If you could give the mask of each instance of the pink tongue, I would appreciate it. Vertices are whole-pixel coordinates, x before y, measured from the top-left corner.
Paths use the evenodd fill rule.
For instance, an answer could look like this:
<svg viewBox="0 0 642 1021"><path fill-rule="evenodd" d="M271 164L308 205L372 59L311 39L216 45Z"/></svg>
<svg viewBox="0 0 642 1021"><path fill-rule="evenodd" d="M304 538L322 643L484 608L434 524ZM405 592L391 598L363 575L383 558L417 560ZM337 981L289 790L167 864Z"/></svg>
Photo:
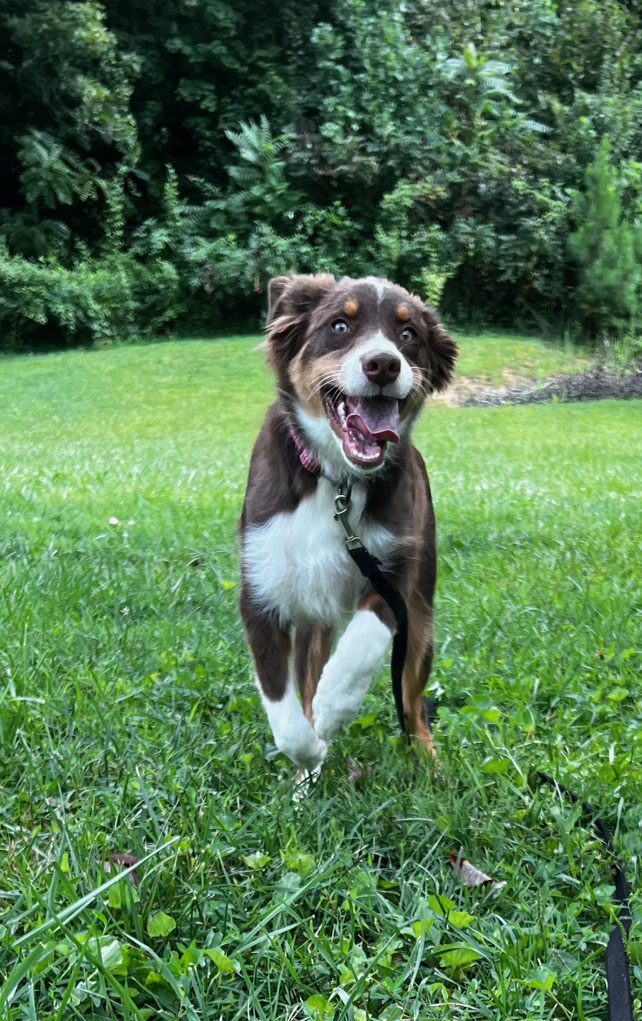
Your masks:
<svg viewBox="0 0 642 1021"><path fill-rule="evenodd" d="M351 397L346 397L346 407L348 412L346 422L348 428L355 429L362 433L366 438L380 442L386 441L399 442L399 435L397 431L399 420L399 403L396 399L383 397Z"/></svg>

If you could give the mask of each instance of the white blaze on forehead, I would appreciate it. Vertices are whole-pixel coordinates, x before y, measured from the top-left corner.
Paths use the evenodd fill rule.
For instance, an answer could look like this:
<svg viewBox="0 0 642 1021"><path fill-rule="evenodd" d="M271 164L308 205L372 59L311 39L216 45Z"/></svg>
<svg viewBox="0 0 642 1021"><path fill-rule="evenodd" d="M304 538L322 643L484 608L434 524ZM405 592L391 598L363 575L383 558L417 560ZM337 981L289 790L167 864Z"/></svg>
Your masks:
<svg viewBox="0 0 642 1021"><path fill-rule="evenodd" d="M372 396L381 394L399 399L406 397L412 387L413 379L411 366L401 353L398 347L379 330L367 340L348 353L343 360L341 387L346 394L353 395ZM400 362L400 373L395 381L384 386L383 390L368 379L363 369L363 363L369 358L383 353L396 355Z"/></svg>
<svg viewBox="0 0 642 1021"><path fill-rule="evenodd" d="M386 291L388 290L388 285L386 281L380 278L369 277L365 279L375 290L377 298L377 306L380 307L382 301Z"/></svg>

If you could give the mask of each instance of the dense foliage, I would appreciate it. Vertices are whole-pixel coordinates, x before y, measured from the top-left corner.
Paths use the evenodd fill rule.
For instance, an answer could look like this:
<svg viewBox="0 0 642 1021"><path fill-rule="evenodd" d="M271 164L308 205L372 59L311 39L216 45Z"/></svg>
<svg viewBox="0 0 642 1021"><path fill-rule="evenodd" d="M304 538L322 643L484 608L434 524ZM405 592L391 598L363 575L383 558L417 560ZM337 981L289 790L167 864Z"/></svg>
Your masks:
<svg viewBox="0 0 642 1021"><path fill-rule="evenodd" d="M267 5L251 0L171 0L159 6L146 0L0 0L3 47L0 74L0 346L15 347L107 340L171 326L208 328L257 319L269 275L293 270L388 274L419 291L455 322L518 322L554 332L635 333L642 299L642 23L640 5L613 0L525 0L521 4L468 0L314 0Z"/></svg>

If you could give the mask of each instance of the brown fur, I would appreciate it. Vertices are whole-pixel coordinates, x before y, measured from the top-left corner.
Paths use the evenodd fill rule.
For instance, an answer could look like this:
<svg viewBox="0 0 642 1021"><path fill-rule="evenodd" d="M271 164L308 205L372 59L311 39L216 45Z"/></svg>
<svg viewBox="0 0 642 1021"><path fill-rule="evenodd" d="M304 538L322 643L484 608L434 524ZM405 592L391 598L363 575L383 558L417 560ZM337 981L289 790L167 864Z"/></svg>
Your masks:
<svg viewBox="0 0 642 1021"><path fill-rule="evenodd" d="M294 647L295 653L295 671L304 713L308 719L312 722L312 703L323 668L329 656L334 635L334 628L306 622L296 627Z"/></svg>
<svg viewBox="0 0 642 1021"><path fill-rule="evenodd" d="M261 664L260 680L263 691L271 700L279 700L284 694L288 676L288 659L291 649L291 639L289 633L281 628L271 616L265 614L253 612L253 608L248 600L247 590L243 589L241 597L241 612L249 645L257 662Z"/></svg>
<svg viewBox="0 0 642 1021"><path fill-rule="evenodd" d="M324 415L321 396L320 382L331 377L336 380L340 371L340 361L337 353L327 354L310 363L303 361L305 350L305 345L293 361L289 371L289 376L299 402L311 414L320 417Z"/></svg>

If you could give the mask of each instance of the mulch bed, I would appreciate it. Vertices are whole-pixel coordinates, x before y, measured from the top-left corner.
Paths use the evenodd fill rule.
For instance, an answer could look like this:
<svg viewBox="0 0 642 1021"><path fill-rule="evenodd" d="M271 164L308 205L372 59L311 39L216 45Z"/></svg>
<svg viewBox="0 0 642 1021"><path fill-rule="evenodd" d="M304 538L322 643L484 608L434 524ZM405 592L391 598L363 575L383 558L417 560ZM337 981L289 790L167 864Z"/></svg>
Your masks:
<svg viewBox="0 0 642 1021"><path fill-rule="evenodd" d="M598 369L583 374L557 377L527 388L510 388L479 390L463 395L459 403L463 406L488 406L510 404L525 404L549 402L555 399L568 402L588 401L611 398L622 399L642 398L642 369L620 375L609 374Z"/></svg>

